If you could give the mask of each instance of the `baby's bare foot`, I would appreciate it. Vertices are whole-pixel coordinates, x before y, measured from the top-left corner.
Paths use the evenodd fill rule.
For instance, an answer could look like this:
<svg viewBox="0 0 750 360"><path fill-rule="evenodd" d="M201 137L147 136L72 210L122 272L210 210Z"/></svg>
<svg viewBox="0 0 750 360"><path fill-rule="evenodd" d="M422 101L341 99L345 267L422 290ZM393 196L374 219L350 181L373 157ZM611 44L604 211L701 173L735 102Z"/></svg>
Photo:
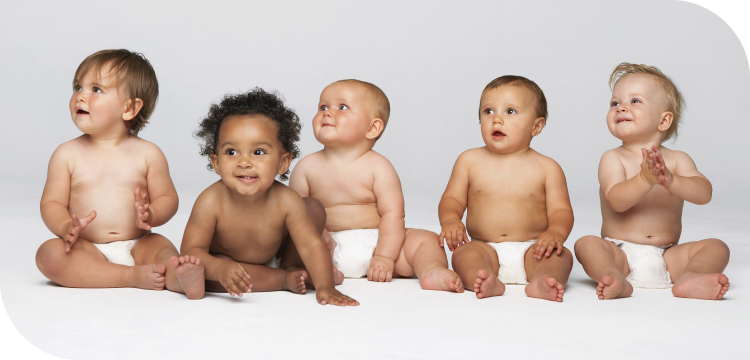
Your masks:
<svg viewBox="0 0 750 360"><path fill-rule="evenodd" d="M527 296L535 298L544 299L552 301L562 302L564 293L563 285L558 282L555 278L551 277L542 278L542 276L534 279L526 286L525 291Z"/></svg>
<svg viewBox="0 0 750 360"><path fill-rule="evenodd" d="M309 275L305 270L295 270L293 271L286 271L283 276L282 281L282 286L284 290L291 291L298 294L302 294L306 293L306 281Z"/></svg>
<svg viewBox="0 0 750 360"><path fill-rule="evenodd" d="M597 294L600 299L611 299L631 296L633 291L632 285L623 277L603 276L597 287Z"/></svg>
<svg viewBox="0 0 750 360"><path fill-rule="evenodd" d="M499 296L503 294L505 290L505 286L495 275L491 274L486 270L483 269L478 271L476 281L474 285L474 291L478 299L494 296Z"/></svg>
<svg viewBox="0 0 750 360"><path fill-rule="evenodd" d="M727 277L723 274L717 273L704 274L696 273L684 274L673 287L671 292L677 297L697 299L716 300L720 299L727 293L730 284Z"/></svg>
<svg viewBox="0 0 750 360"><path fill-rule="evenodd" d="M149 265L142 265L131 267L131 282L133 287L150 290L164 290L166 280L165 276L166 268L163 264L151 264Z"/></svg>
<svg viewBox="0 0 750 360"><path fill-rule="evenodd" d="M338 270L334 265L333 269L334 277L334 281L335 285L340 285L343 283L345 276L342 272L338 271Z"/></svg>
<svg viewBox="0 0 750 360"><path fill-rule="evenodd" d="M203 297L205 292L205 280L204 267L200 259L194 256L187 255L185 256L173 256L168 259L169 266L171 267L175 274L180 285L188 299L199 299Z"/></svg>
<svg viewBox="0 0 750 360"><path fill-rule="evenodd" d="M433 290L450 291L460 293L464 291L463 283L457 273L446 268L436 267L425 272L420 279L420 284L422 289Z"/></svg>

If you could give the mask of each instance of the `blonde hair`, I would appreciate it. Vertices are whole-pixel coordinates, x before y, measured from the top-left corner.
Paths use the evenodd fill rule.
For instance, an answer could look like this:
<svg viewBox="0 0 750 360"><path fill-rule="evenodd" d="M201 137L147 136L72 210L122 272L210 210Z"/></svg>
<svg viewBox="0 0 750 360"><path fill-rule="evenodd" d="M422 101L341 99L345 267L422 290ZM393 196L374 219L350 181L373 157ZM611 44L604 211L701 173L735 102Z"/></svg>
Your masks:
<svg viewBox="0 0 750 360"><path fill-rule="evenodd" d="M615 68L610 76L609 83L611 90L613 90L618 81L628 75L635 74L649 75L655 77L659 86L663 92L665 96L667 104L667 110L673 113L673 120L671 125L665 132L665 136L662 141L663 142L678 136L678 128L680 124L681 117L685 102L680 92L671 79L655 66L650 66L642 64L634 64L623 62Z"/></svg>
<svg viewBox="0 0 750 360"><path fill-rule="evenodd" d="M372 108L375 113L375 117L380 118L383 122L383 129L380 134L375 140L378 140L382 135L387 125L390 114L390 104L388 99L384 92L377 86L371 83L354 79L345 79L334 82L333 84L342 83L352 83L360 86L366 91L373 103Z"/></svg>
<svg viewBox="0 0 750 360"><path fill-rule="evenodd" d="M131 134L138 135L139 131L145 126L156 105L159 93L157 77L150 63L142 54L123 49L117 50L103 50L90 55L80 64L75 73L73 81L74 86L78 85L83 77L91 70L99 78L103 69L107 68L115 75L116 85L125 97L134 101L137 97L142 100L143 106L133 119L126 121L126 126Z"/></svg>

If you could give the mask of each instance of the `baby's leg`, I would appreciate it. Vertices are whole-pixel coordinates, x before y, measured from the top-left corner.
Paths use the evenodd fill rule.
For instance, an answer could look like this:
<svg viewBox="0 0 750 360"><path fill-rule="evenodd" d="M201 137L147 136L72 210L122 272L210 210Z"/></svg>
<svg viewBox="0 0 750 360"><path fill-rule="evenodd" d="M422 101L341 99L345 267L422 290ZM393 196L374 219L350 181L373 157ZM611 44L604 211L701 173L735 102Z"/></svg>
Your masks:
<svg viewBox="0 0 750 360"><path fill-rule="evenodd" d="M136 265L159 264L164 266L166 270L165 276L166 280L165 284L167 289L171 291L183 293L190 299L199 299L203 297L205 289L205 276L203 264L196 256L180 256L176 248L173 243L163 236L155 233L151 233L143 236L136 244L131 252Z"/></svg>
<svg viewBox="0 0 750 360"><path fill-rule="evenodd" d="M629 297L633 291L632 285L625 278L630 272L625 254L621 249L611 242L595 236L586 236L579 239L575 244L574 248L576 256L586 272L593 280L598 282L597 293L599 299L611 299L623 297Z"/></svg>
<svg viewBox="0 0 750 360"><path fill-rule="evenodd" d="M305 270L304 264L291 238L287 236L284 243L279 267L288 270L300 270L305 271L305 275L312 289L315 286ZM324 231L327 218L325 209L318 199L310 197L305 197L304 199L307 208L308 214L313 222L316 226L318 233L322 235ZM340 285L344 280L344 274L339 272L334 266L333 270L334 274L334 281L335 285Z"/></svg>
<svg viewBox="0 0 750 360"><path fill-rule="evenodd" d="M102 253L90 242L79 238L68 253L65 252L65 245L63 239L57 238L46 241L41 245L36 254L36 263L41 273L54 282L67 287L98 288L133 287L154 290L162 290L166 284L164 274L166 269L163 265L157 264L133 267L115 264L108 262Z"/></svg>
<svg viewBox="0 0 750 360"><path fill-rule="evenodd" d="M728 263L730 252L726 244L719 239L708 239L700 241L684 243L670 248L664 254L664 258L667 268L674 283L672 290L673 294L678 297L713 300L721 299L726 293L729 287L728 278L722 273Z"/></svg>
<svg viewBox="0 0 750 360"><path fill-rule="evenodd" d="M525 289L527 296L537 298L560 302L562 301L564 293L564 287L567 282L573 266L573 256L567 248L563 248L562 254L558 255L555 250L549 257L544 257L540 260L535 258L530 247L525 256L525 269L529 283Z"/></svg>
<svg viewBox="0 0 750 360"><path fill-rule="evenodd" d="M421 288L429 290L440 290L458 292L464 292L463 283L457 273L448 269L448 261L444 249L439 246L438 236L434 232L416 229L406 229L405 240L401 252L394 265L394 273L399 276L408 277L416 274L420 281Z"/></svg>
<svg viewBox="0 0 750 360"><path fill-rule="evenodd" d="M480 241L472 241L467 244L459 247L453 252L452 261L454 270L458 273L466 289L476 292L477 298L483 298L502 295L505 290L505 286L496 276L499 270L499 261L496 253L492 247Z"/></svg>
<svg viewBox="0 0 750 360"><path fill-rule="evenodd" d="M289 270L272 268L264 265L249 264L238 262L250 276L250 280L252 284L252 292L279 291L286 290L303 295L306 291L305 281L308 275L306 271L302 270ZM206 280L206 291L213 292L227 292L225 288L217 281ZM216 258L234 261L231 257L225 255L211 254Z"/></svg>

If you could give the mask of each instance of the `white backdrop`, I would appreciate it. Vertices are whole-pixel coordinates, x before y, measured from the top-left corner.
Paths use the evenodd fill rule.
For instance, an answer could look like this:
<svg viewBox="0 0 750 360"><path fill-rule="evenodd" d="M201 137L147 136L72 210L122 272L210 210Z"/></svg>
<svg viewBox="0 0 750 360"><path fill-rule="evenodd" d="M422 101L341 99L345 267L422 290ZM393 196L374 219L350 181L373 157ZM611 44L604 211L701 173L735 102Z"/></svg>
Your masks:
<svg viewBox="0 0 750 360"><path fill-rule="evenodd" d="M131 1L124 3L75 2L3 3L0 26L0 104L3 111L0 147L6 155L0 179L4 204L21 184L39 190L34 202L40 198L49 158L58 145L81 134L71 122L68 108L73 72L86 55L105 48L125 48L143 53L152 62L159 80L161 96L150 123L140 134L164 150L181 200L181 211L189 211L195 195L218 177L204 168L207 160L198 155L198 144L191 134L209 106L227 93L245 91L256 86L281 92L303 121L300 148L304 156L322 148L312 135L311 122L321 90L329 83L344 78L355 78L375 83L389 96L392 108L388 129L374 148L391 160L400 176L407 203L407 226L437 227L437 205L457 155L468 148L482 146L477 117L478 98L485 84L497 76L508 74L524 75L538 83L548 98L550 115L544 132L532 141L532 147L559 162L567 176L573 206L596 203L598 186L596 171L600 155L619 143L608 131L605 121L610 93L606 83L612 68L622 61L655 65L671 76L688 101L679 138L666 146L688 152L715 187L711 206L744 206L750 199L750 191L746 191L748 142L747 102L750 96L748 61L739 39L721 18L695 4L673 1L602 2L596 1L456 2L244 2L214 1L210 6L202 3ZM44 241L40 239L4 239L5 251L13 250L13 241Z"/></svg>

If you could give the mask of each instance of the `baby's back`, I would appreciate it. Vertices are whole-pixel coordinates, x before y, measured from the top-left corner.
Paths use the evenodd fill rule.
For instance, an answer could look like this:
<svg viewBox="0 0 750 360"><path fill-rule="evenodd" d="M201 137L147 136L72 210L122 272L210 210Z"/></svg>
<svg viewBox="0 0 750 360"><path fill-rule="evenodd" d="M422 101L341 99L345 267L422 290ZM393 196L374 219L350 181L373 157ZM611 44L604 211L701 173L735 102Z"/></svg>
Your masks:
<svg viewBox="0 0 750 360"><path fill-rule="evenodd" d="M523 241L537 238L548 226L545 184L549 162L557 166L551 159L545 157L530 149L524 156L511 157L494 154L484 147L467 151L467 159L470 163L468 175L469 186L468 191L466 225L469 236L474 239L490 242Z"/></svg>
<svg viewBox="0 0 750 360"><path fill-rule="evenodd" d="M137 238L145 232L136 226L134 207L134 190L139 187L142 194L148 194L147 179L149 157L155 145L133 136L114 146L93 146L90 139L85 135L62 145L59 149L66 160L70 175L69 213L82 217L87 215L94 209L97 214L95 220L91 222L81 234L82 238L96 243L100 243Z"/></svg>
<svg viewBox="0 0 750 360"><path fill-rule="evenodd" d="M338 162L326 158L322 151L306 156L297 166L294 171L303 171L309 188L309 196L314 197L320 201L325 208L327 217L326 229L330 231L341 231L355 229L375 229L379 227L381 217L379 212L375 188L376 177L380 176L379 181L388 181L390 177L395 177L395 181L399 182L391 163L381 155L371 150L352 162Z"/></svg>

